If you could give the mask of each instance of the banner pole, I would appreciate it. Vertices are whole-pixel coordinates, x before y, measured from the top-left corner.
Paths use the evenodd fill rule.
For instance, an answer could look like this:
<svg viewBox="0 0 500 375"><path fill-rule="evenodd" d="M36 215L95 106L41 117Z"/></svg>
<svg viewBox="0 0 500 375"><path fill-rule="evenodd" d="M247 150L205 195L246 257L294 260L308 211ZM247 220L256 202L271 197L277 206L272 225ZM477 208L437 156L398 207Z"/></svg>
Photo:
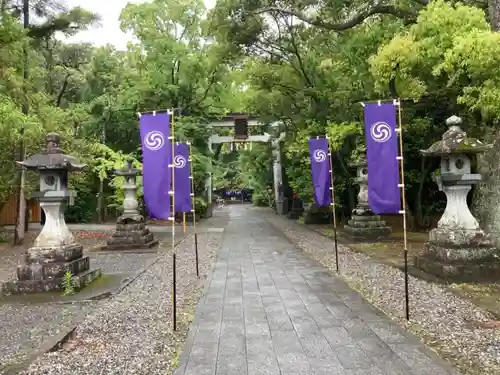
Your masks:
<svg viewBox="0 0 500 375"><path fill-rule="evenodd" d="M174 162L175 156L175 133L174 110L168 110L168 112L171 117L171 140L172 156L171 163L169 166L171 169L171 190L170 192L172 197L171 202L172 206L171 225L171 239L172 261L172 325L173 331L176 331L177 325L176 308L177 310L176 301L176 265L175 242L175 174L175 166Z"/></svg>
<svg viewBox="0 0 500 375"><path fill-rule="evenodd" d="M194 238L195 256L196 274L199 279L199 266L198 245L198 241L196 227L196 216L195 205L194 182L193 169L192 156L192 152L191 143L187 142L189 149L189 161L190 169L191 191L192 204L193 224Z"/></svg>
<svg viewBox="0 0 500 375"><path fill-rule="evenodd" d="M325 138L328 140L328 152L330 171L331 187L330 185L332 204L331 202L332 208L332 215L334 234L334 245L336 265L336 271L339 272L339 261L338 248L337 229L336 218L335 199L334 184L333 171L333 167L331 150L330 143L328 137Z"/></svg>
<svg viewBox="0 0 500 375"><path fill-rule="evenodd" d="M405 298L405 315L407 320L411 319L410 318L409 305L409 286L408 263L407 233L406 207L405 186L404 170L403 147L402 127L401 110L401 104L400 99L392 101L398 108L398 122L399 144L399 156L398 158L400 166L400 177L401 183L398 185L401 189L402 205L402 209L400 212L403 218L403 233L404 247L403 251L404 255L404 276Z"/></svg>

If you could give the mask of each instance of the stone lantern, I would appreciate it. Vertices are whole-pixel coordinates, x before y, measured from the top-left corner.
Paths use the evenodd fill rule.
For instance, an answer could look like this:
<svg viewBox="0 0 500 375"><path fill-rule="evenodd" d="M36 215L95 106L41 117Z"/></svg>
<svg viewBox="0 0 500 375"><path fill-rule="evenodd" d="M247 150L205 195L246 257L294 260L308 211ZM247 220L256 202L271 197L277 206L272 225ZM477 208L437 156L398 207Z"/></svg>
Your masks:
<svg viewBox="0 0 500 375"><path fill-rule="evenodd" d="M153 235L147 227L145 218L139 213L138 209L137 192L136 177L142 171L132 167L132 161L129 160L126 167L115 171L115 175L125 177L124 190L125 197L123 203L123 213L117 220L116 230L108 240L106 245L101 249L106 250L125 250L147 248L151 248L158 245L158 241L154 239Z"/></svg>
<svg viewBox="0 0 500 375"><path fill-rule="evenodd" d="M496 250L489 235L483 231L469 209L467 202L467 196L473 185L479 183L482 178L480 174L471 172L471 157L485 151L491 147L476 139L468 138L466 134L460 127L462 120L456 116L452 116L445 121L449 128L444 134L441 141L436 142L426 150L421 151L424 157L440 157L440 172L434 179L440 190L445 193L447 201L446 208L435 229L429 231L429 241L425 244L423 255L415 257L415 265L428 272L447 278L452 278L456 277L464 279L487 275L496 262L490 262L496 259Z"/></svg>
<svg viewBox="0 0 500 375"><path fill-rule="evenodd" d="M73 236L65 223L64 212L67 205L72 203L76 193L68 188L68 172L83 170L87 165L78 163L74 157L62 153L59 146L60 138L57 133L49 133L46 138L46 152L37 154L18 164L28 170L35 171L40 174L40 192L32 194L38 198L46 217L45 223L40 233L25 255L25 264L17 266L17 280L9 281L3 285L4 294L9 294L54 291L62 290L62 281L67 272L71 273L75 289L80 289L101 275L101 269L90 270L90 262L88 257L83 257L83 246L76 243Z"/></svg>
<svg viewBox="0 0 500 375"><path fill-rule="evenodd" d="M386 225L385 221L381 220L379 215L375 215L370 208L368 198L368 166L365 149L363 149L359 157L351 166L356 167L357 171L357 175L355 182L359 185L358 200L357 206L352 212L352 217L344 227L344 232L346 236L355 241L370 241L382 239L391 235L391 228Z"/></svg>

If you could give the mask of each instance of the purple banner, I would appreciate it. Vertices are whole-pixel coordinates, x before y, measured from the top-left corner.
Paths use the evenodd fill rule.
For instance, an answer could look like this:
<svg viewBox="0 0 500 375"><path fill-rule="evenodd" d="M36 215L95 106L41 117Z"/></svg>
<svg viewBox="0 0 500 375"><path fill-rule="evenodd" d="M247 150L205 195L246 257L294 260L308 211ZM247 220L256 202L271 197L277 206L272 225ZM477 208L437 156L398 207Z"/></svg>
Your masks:
<svg viewBox="0 0 500 375"><path fill-rule="evenodd" d="M309 142L312 176L312 180L314 188L314 194L315 200L318 206L328 206L332 203L330 187L331 187L330 165L330 161L328 140L325 138L320 138L318 139L310 139Z"/></svg>
<svg viewBox="0 0 500 375"><path fill-rule="evenodd" d="M171 183L171 173L168 167L172 155L169 138L170 132L169 126L170 120L168 112L159 114L145 114L140 117L140 130L143 158L143 182L144 198L148 212L152 219L163 220L168 220L170 215L170 200L169 191Z"/></svg>
<svg viewBox="0 0 500 375"><path fill-rule="evenodd" d="M398 160L398 142L396 130L397 125L396 118L396 106L392 103L385 103L381 104L366 104L364 108L365 135L366 141L368 165L368 195L370 207L375 214L384 214L399 213L401 205L400 190L398 185L400 176Z"/></svg>
<svg viewBox="0 0 500 375"><path fill-rule="evenodd" d="M187 144L175 144L175 150L174 162L175 170L175 178L174 182L175 186L175 212L192 212L191 180L190 175L189 149Z"/></svg>

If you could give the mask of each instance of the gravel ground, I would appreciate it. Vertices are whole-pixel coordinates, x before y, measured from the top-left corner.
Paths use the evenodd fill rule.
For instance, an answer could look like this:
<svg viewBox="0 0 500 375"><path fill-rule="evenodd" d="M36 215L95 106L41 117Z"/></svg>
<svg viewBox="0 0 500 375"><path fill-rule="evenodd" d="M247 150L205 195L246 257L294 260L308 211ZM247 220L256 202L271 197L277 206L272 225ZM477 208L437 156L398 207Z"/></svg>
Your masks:
<svg viewBox="0 0 500 375"><path fill-rule="evenodd" d="M189 323L194 315L194 310L200 294L202 283L197 279L194 264L193 237L189 236L176 249L177 253L178 331L173 334L171 330L171 253L163 253L153 265L119 294L110 299L97 302L96 306L89 310L85 318L77 328L75 336L58 351L46 354L35 361L22 375L61 374L79 375L84 374L126 374L163 375L172 373L179 359L181 346L187 334ZM199 234L200 274L202 278L206 278L221 240L221 234Z"/></svg>
<svg viewBox="0 0 500 375"><path fill-rule="evenodd" d="M24 360L40 347L47 338L51 338L76 322L91 309L93 305L87 302L70 304L28 304L4 303L0 302L0 374L3 366ZM110 254L106 253L91 253L91 268L101 268L105 274L114 273L134 273L144 268L158 256L154 253L138 254L129 253L125 254L117 253Z"/></svg>
<svg viewBox="0 0 500 375"><path fill-rule="evenodd" d="M104 274L115 273L121 273L136 272L145 267L157 257L157 253L129 253L125 254L117 253L91 253L87 256L90 256L90 260L91 268L101 268Z"/></svg>
<svg viewBox="0 0 500 375"><path fill-rule="evenodd" d="M409 275L410 299L410 323L404 318L404 274L398 269L376 262L366 255L355 252L344 246L339 246L341 275L349 284L369 301L393 319L418 336L443 357L449 360L459 368L463 374L486 375L500 375L500 329L482 328L481 323L496 320L494 316L471 303L452 294L446 287L421 280ZM335 272L335 259L331 240L289 220L271 215L267 215L269 221L290 239L313 257Z"/></svg>
<svg viewBox="0 0 500 375"><path fill-rule="evenodd" d="M4 303L0 303L0 375L3 366L10 365L23 361L48 340L60 333L67 331L66 327L75 325L94 305L87 302L70 304L30 304ZM117 273L135 273L146 267L159 256L155 253L123 253L118 252L86 252L91 259L90 263L92 269L101 268L104 274ZM14 277L17 264L26 248L11 248L0 251L0 282ZM105 242L109 232L76 232L77 242L84 244L86 248ZM162 236L155 236L162 241ZM170 234L167 239L170 243ZM32 237L36 237L36 232ZM168 248L170 252L170 244Z"/></svg>
<svg viewBox="0 0 500 375"><path fill-rule="evenodd" d="M48 304L40 305L0 304L0 375L2 372L2 367L8 365L23 361L33 354L36 349L37 351L46 338L50 338L63 333L68 330L67 327L73 325L78 319L79 315L86 312L91 307L90 304L52 305Z"/></svg>

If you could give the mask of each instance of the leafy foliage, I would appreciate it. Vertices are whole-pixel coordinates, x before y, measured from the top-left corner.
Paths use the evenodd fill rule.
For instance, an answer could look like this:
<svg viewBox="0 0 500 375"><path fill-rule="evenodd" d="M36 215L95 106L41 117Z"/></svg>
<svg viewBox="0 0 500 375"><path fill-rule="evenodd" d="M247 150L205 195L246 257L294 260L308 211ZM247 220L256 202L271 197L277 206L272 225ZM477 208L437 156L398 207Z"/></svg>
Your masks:
<svg viewBox="0 0 500 375"><path fill-rule="evenodd" d="M422 161L419 152L438 139L446 129L445 119L452 114L460 115L468 132L478 137L495 135L499 119L500 97L500 40L497 32L497 22L480 2L470 1L464 4L441 0L394 2L378 1L338 2L220 0L214 9L207 10L201 0L158 0L126 6L121 15L121 28L135 36L126 51L117 51L113 46L97 47L87 44L65 44L55 37L56 32L73 34L99 22L99 16L80 8L69 9L54 0L30 0L30 11L43 21L23 28L21 24L22 1L3 1L0 30L0 146L3 150L0 165L0 202L6 202L17 184L15 162L19 158L17 144L23 137L28 154L39 153L48 130L62 133L64 152L77 156L89 166L88 172L72 175L71 184L79 193L75 205L66 212L72 220L89 221L95 219L100 184L110 217L123 201L123 179L112 174L129 159L140 169L142 157L140 148L137 112L176 107L175 125L177 141L191 143L193 171L197 210L202 213L207 207L205 181L211 171L215 187L253 188L255 201L265 204L272 203L272 158L269 145L253 144L252 150L232 152L219 147L211 152L206 141L215 132L229 136L230 130L213 130L208 125L211 120L232 112L247 112L260 117L262 124L255 132L286 132L283 150L287 196L294 192L306 203L313 201L307 139L327 135L331 144L337 206L346 217L356 204L353 162L363 148L362 101L401 97L403 101L402 121L404 130L405 175L409 208L419 225L443 207L443 199L429 176L436 167L431 161ZM27 183L28 192L37 188L37 177L29 175ZM277 130L266 125L274 122L281 124Z"/></svg>

